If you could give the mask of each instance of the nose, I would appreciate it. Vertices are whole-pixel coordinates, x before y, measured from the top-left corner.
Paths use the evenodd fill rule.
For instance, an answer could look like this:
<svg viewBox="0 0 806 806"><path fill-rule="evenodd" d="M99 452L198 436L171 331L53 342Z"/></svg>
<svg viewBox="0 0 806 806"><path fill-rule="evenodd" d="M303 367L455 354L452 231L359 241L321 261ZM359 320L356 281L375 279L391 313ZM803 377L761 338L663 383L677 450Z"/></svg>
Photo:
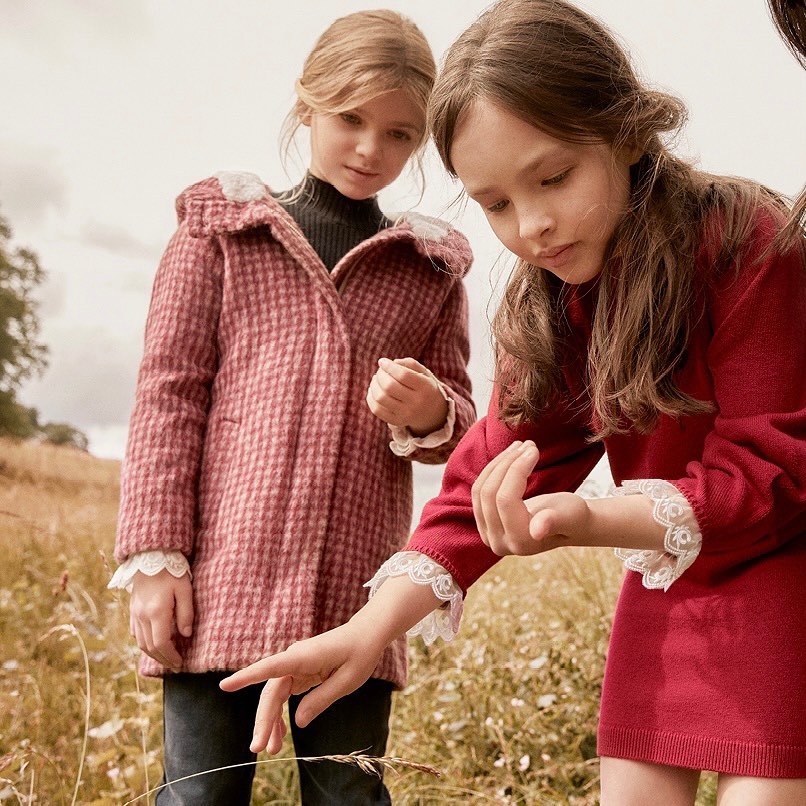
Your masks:
<svg viewBox="0 0 806 806"><path fill-rule="evenodd" d="M521 239L537 242L544 240L544 236L552 231L555 226L555 217L552 211L548 209L545 205L533 205L524 210L519 218L519 235Z"/></svg>
<svg viewBox="0 0 806 806"><path fill-rule="evenodd" d="M363 158L369 160L374 159L379 153L381 145L379 136L374 132L368 129L360 133L355 148L357 154Z"/></svg>

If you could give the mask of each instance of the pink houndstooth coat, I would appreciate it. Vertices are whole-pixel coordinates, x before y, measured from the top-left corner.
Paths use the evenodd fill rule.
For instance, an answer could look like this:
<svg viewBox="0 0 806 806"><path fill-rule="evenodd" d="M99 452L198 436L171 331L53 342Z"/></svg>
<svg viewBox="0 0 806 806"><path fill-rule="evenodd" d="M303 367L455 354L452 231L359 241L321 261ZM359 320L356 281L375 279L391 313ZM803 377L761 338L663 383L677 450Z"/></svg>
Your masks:
<svg viewBox="0 0 806 806"><path fill-rule="evenodd" d="M440 222L414 215L351 249L330 274L291 218L252 174L207 179L188 188L177 200L179 224L157 271L123 470L116 559L150 549L180 549L191 561L196 618L192 639L179 639L185 671L232 670L348 620L366 601L364 583L408 538L412 503L411 460L442 464L475 418L468 375L467 301L462 279L472 263L466 238ZM400 458L389 449L389 428L369 411L364 397L379 357L415 357L432 370L455 403L456 423L450 442ZM403 687L406 676L405 642L400 640L387 650L375 674ZM157 676L166 670L144 655L141 672Z"/></svg>

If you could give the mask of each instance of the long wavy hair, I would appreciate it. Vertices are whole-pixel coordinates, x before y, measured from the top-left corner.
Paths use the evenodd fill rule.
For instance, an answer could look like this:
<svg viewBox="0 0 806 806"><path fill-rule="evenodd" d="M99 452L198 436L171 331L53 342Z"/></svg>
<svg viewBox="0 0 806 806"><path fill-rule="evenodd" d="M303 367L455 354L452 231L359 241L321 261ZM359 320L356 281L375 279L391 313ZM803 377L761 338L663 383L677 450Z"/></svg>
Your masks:
<svg viewBox="0 0 806 806"><path fill-rule="evenodd" d="M676 417L710 411L710 404L688 396L675 382L675 372L684 363L689 332L703 308L695 261L704 237L718 244L709 265L714 274L739 262L759 206L786 213L785 203L778 195L748 180L714 176L697 170L670 152L669 140L687 120L682 101L642 85L613 35L598 21L564 0L501 0L467 29L449 49L430 99L429 128L446 169L455 176L450 149L458 123L476 99L486 99L559 140L581 143L602 142L640 157L631 169L631 201L607 248L594 315L588 357L588 382L593 408L596 440L634 428L644 433L654 428L661 413ZM499 417L513 426L538 416L558 392L558 355L563 333L562 301L548 272L518 260L492 324L496 353ZM803 239L801 230L790 240Z"/></svg>

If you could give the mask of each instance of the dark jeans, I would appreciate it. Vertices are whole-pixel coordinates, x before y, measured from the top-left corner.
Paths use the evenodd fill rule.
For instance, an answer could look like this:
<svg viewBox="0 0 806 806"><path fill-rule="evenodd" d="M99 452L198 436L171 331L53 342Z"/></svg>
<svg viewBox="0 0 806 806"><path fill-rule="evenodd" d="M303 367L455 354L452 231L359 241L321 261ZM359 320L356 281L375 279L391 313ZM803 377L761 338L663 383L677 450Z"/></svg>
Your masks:
<svg viewBox="0 0 806 806"><path fill-rule="evenodd" d="M212 768L255 761L257 756L248 750L262 684L233 693L225 693L217 686L226 673L211 672L200 674L174 674L165 676L163 684L164 744L164 782ZM301 696L293 696L289 701L292 737L296 756L319 756L363 751L371 755L384 755L388 733L392 685L386 681L370 679L355 692L339 700L304 729L298 728L292 719ZM299 763L301 802L305 806L357 806L392 803L382 780L361 770L355 765L333 762ZM233 769L204 775L164 787L156 796L157 806L249 806L255 769L253 764Z"/></svg>

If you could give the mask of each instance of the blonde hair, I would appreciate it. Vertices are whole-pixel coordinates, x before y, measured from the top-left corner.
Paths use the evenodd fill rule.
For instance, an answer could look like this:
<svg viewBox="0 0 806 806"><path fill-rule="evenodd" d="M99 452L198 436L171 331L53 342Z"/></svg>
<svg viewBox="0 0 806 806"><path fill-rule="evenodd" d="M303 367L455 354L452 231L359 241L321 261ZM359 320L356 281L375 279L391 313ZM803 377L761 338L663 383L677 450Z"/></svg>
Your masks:
<svg viewBox="0 0 806 806"><path fill-rule="evenodd" d="M680 99L645 87L635 74L624 51L603 24L564 0L500 0L467 29L450 48L432 94L428 120L434 142L447 169L455 175L450 150L456 128L475 100L482 98L498 105L537 128L567 142L602 142L640 157L631 169L631 204L608 245L593 320L587 371L597 439L634 427L643 433L652 429L661 413L676 417L709 411L711 406L686 394L675 382L676 371L685 363L689 331L702 312L702 288L694 266L704 235L716 244L708 269L713 275L739 262L759 207L770 209L779 222L787 211L781 197L748 180L714 176L697 170L671 153L665 138L676 133L686 121L686 110ZM556 398L567 327L557 286L547 272L519 260L493 322L500 418L513 426L535 418ZM803 244L802 231L792 231L790 241Z"/></svg>
<svg viewBox="0 0 806 806"><path fill-rule="evenodd" d="M408 18L394 11L383 9L353 13L336 19L318 39L305 61L302 74L295 84L297 99L284 122L281 138L281 149L285 158L303 118L311 112L333 114L344 112L383 94L397 90L404 90L425 118L429 99L436 75L436 65L429 44L416 24ZM425 127L414 151L419 154L428 140Z"/></svg>

